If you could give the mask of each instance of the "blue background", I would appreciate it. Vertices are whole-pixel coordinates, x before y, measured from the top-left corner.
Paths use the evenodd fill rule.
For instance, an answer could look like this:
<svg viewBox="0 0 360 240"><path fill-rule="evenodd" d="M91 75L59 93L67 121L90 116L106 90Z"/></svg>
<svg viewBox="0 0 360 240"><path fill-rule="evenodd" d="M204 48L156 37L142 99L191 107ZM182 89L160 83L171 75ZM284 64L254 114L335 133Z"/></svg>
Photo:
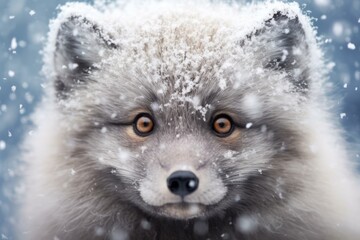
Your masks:
<svg viewBox="0 0 360 240"><path fill-rule="evenodd" d="M49 19L54 18L57 12L55 7L67 1L41 0L0 0L0 239L13 239L13 230L16 223L14 216L18 193L22 191L22 186L18 183L19 175L16 170L20 162L19 157L21 139L31 131L31 123L29 117L42 95L42 87L45 80L39 73L42 66L42 59L40 53L46 38ZM319 35L326 39L331 39L324 47L327 57L336 65L330 77L330 83L334 85L335 92L332 97L337 100L338 105L333 108L334 117L340 122L346 131L345 136L349 144L360 140L360 37L359 33L360 21L360 0L303 0L298 2L309 14L317 19L314 23L318 28ZM12 38L16 38L17 48L11 48ZM357 49L353 50L348 48L348 42L354 43ZM359 149L355 149L354 159L359 159ZM341 113L345 113L346 117L340 118Z"/></svg>

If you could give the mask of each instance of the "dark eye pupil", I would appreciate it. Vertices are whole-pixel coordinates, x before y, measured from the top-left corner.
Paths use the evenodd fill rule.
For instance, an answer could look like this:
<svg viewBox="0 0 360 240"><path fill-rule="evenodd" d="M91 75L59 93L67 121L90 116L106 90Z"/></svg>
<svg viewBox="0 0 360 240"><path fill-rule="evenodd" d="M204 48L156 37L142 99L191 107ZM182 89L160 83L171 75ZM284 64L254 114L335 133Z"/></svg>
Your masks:
<svg viewBox="0 0 360 240"><path fill-rule="evenodd" d="M143 127L148 127L150 125L150 121L148 119L144 119L143 122Z"/></svg>
<svg viewBox="0 0 360 240"><path fill-rule="evenodd" d="M218 126L221 128L225 128L226 126L225 122L221 121L218 123Z"/></svg>

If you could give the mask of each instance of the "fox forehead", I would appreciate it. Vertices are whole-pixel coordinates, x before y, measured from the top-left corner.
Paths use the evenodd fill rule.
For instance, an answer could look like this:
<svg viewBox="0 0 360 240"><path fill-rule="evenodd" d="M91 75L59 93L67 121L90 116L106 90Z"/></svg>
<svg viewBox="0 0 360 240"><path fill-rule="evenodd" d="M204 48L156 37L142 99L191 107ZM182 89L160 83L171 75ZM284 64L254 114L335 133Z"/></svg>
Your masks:
<svg viewBox="0 0 360 240"><path fill-rule="evenodd" d="M277 95L283 95L284 104L293 103L298 96L295 87L307 82L306 70L308 66L301 61L306 58L306 52L302 55L295 55L292 48L302 48L307 44L293 39L301 39L305 36L298 18L291 11L275 12L270 15L265 15L254 23L245 20L241 15L248 16L243 13L239 15L210 14L197 8L190 12L181 9L168 12L154 11L142 13L142 17L130 22L115 13L105 17L111 23L103 23L100 16L65 16L57 34L57 43L55 55L55 64L78 63L74 70L69 66L64 69L57 69L57 82L61 85L57 90L63 95L75 93L71 98L80 104L79 108L88 109L92 105L96 106L94 113L128 119L133 112L142 109L150 111L159 110L164 112L166 116L186 116L193 112L198 112L203 119L209 111L229 110L239 114L244 109L249 110L249 99L259 99L255 102L271 99ZM286 34L280 29L289 28ZM84 102L84 96L89 100ZM252 113L257 112L250 109ZM263 114L252 114L259 116Z"/></svg>
<svg viewBox="0 0 360 240"><path fill-rule="evenodd" d="M104 89L108 89L108 93L113 92L114 97L128 101L128 104L138 107L148 108L152 103L169 106L176 106L190 103L196 108L214 104L228 106L230 102L239 102L242 96L252 91L260 92L263 96L276 94L274 92L289 92L292 86L283 72L265 68L263 63L264 55L256 54L251 46L242 45L232 37L219 33L218 40L208 40L214 33L210 30L207 37L205 32L201 37L185 31L180 35L167 40L161 35L150 36L145 38L140 34L127 36L126 34L121 38L126 40L119 49L113 50L108 56L104 57L100 65L100 70L89 77L95 79L94 91L99 88L99 94L104 94Z"/></svg>

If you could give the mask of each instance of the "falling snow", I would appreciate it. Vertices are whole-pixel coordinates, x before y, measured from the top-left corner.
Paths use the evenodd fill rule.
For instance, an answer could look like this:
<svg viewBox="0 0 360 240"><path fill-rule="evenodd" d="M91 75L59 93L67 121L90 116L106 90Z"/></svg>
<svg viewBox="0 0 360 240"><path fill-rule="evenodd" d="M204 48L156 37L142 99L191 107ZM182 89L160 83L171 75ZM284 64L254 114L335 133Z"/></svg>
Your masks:
<svg viewBox="0 0 360 240"><path fill-rule="evenodd" d="M353 50L357 49L356 48L355 44L354 44L350 42L349 42L347 46L349 49Z"/></svg>
<svg viewBox="0 0 360 240"><path fill-rule="evenodd" d="M13 39L12 37L11 44L11 49L15 50L17 47L17 41L15 37Z"/></svg>
<svg viewBox="0 0 360 240"><path fill-rule="evenodd" d="M327 7L331 4L331 0L314 0L315 4L319 6L320 7Z"/></svg>
<svg viewBox="0 0 360 240"><path fill-rule="evenodd" d="M8 76L12 78L13 77L15 76L15 72L11 70L8 71Z"/></svg>
<svg viewBox="0 0 360 240"><path fill-rule="evenodd" d="M192 180L188 183L188 185L189 187L194 188L196 186L196 182Z"/></svg>
<svg viewBox="0 0 360 240"><path fill-rule="evenodd" d="M235 225L238 231L244 233L250 233L256 230L257 226L256 218L255 220L253 217L247 216L240 216L236 219L236 223Z"/></svg>
<svg viewBox="0 0 360 240"><path fill-rule="evenodd" d="M43 96L43 92L51 89L51 85L40 74L43 48L47 35L49 19L54 17L54 13L59 2L54 0L40 2L33 0L24 1L7 1L0 10L1 15L0 24L0 42L4 44L0 46L0 156L1 163L0 174L0 227L1 239L14 239L14 204L17 196L16 189L20 188L14 183L18 176L16 169L20 150L23 146L22 141L25 135L32 135L34 129L31 123L31 114ZM326 59L333 60L328 62L326 68L333 70L328 87L331 93L336 93L334 99L337 104L332 111L335 113L333 118L341 123L349 135L351 139L360 139L360 62L359 58L360 30L360 5L358 0L299 0L300 5L304 3L304 11L311 10L310 16L320 20L313 22L322 38L323 46L327 51ZM258 96L254 94L245 96L238 105L247 109L247 114L251 117L256 118L269 115L262 109L265 103L261 98L261 89ZM235 227L240 231L246 233L252 232L258 227L256 220L253 216L239 216L234 223ZM265 133L271 139L271 126L259 125L251 119L243 123L249 134ZM213 106L201 106L199 99L187 99L182 100L192 104L199 113L204 121ZM115 153L117 161L121 164L131 162L132 153L124 149L119 149ZM200 221L195 223L194 232L199 235L205 235L210 229L206 222ZM121 229L114 229L110 234L112 239L127 239L127 233ZM229 160L233 159L239 152L230 151L224 151L222 158ZM111 129L100 125L97 131L106 136L110 135ZM152 227L151 222L143 219L139 224L143 229L148 230ZM81 172L69 167L65 172L76 178ZM258 166L252 171L264 178L267 172ZM227 79L219 79L218 86L222 89L226 89L228 85ZM154 103L150 106L152 111L160 111L163 106ZM70 62L65 68L76 71L79 66ZM145 145L140 147L139 152L146 156L149 148ZM105 230L99 227L94 230L98 236L102 236ZM118 112L109 113L110 119L115 120L119 117ZM99 158L99 163L106 163L106 150L104 156ZM200 211L195 204L190 210L195 213ZM317 152L317 146L309 146L311 152ZM250 73L249 76L240 76L249 79L257 79ZM240 195L235 195L234 201L241 202ZM220 233L219 237L226 239L228 233ZM166 88L157 91L160 95L166 93ZM176 134L175 138L183 139L183 135ZM162 144L159 149L166 149L168 145ZM111 170L114 175L118 174L117 170ZM359 161L360 157L356 154L355 160ZM191 91L192 85L186 91ZM280 191L279 196L284 197Z"/></svg>
<svg viewBox="0 0 360 240"><path fill-rule="evenodd" d="M0 151L3 150L5 150L6 146L6 142L2 140L0 140Z"/></svg>

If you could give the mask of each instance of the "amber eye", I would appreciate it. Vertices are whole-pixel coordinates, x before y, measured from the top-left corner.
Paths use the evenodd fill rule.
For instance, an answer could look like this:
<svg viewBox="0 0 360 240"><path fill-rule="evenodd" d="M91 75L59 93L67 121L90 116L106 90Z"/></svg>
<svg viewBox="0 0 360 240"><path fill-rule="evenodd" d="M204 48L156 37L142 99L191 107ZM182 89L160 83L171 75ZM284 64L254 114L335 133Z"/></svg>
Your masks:
<svg viewBox="0 0 360 240"><path fill-rule="evenodd" d="M144 137L150 135L154 127L154 123L150 114L146 113L141 113L136 116L136 117L133 124L134 130L134 131L137 135L142 136Z"/></svg>
<svg viewBox="0 0 360 240"><path fill-rule="evenodd" d="M212 124L212 128L219 137L224 137L228 136L232 133L233 129L233 123L231 119L228 115L222 114L215 117Z"/></svg>

